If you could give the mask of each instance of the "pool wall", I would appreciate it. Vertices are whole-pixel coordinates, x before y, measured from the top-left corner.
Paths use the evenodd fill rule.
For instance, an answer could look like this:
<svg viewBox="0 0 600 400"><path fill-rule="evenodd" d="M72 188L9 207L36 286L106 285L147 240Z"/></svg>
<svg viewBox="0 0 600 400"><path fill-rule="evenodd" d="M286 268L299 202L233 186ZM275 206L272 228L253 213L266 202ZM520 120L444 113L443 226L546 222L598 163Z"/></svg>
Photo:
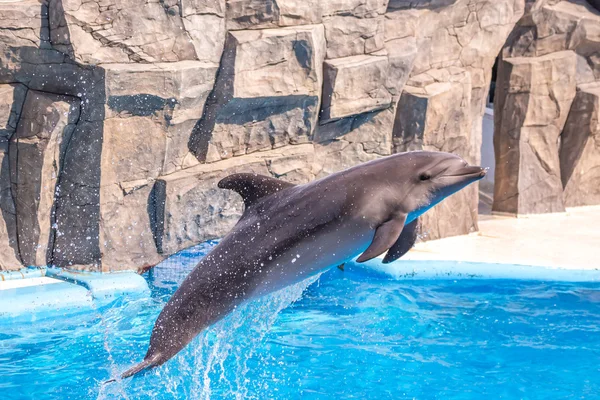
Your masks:
<svg viewBox="0 0 600 400"><path fill-rule="evenodd" d="M12 321L16 318L33 320L57 315L91 311L117 298L125 296L134 297L149 296L150 292L147 282L141 275L131 272L104 274L100 273L72 271L56 268L25 268L17 271L5 272L0 273L0 323Z"/></svg>
<svg viewBox="0 0 600 400"><path fill-rule="evenodd" d="M105 273L71 271L54 267L42 268L27 268L17 271L0 273L0 317L35 319L54 315L58 313L87 312L123 296L142 297L151 295L148 282L156 287L169 287L180 284L201 258L205 256L219 241L210 241L186 249L176 254L154 267L146 277L133 272ZM417 280L440 279L512 279L536 281L590 282L600 282L600 269L588 264L586 268L575 268L571 265L560 268L553 266L536 266L521 264L494 262L478 262L436 259L413 259L418 255L423 257L424 253L411 251L405 258L389 264L383 264L381 257L358 265L353 262L347 263L344 274L376 274L393 279L412 279ZM343 273L334 269L332 273L322 275L321 279L336 279L336 273ZM444 252L449 258L452 253ZM470 240L468 236L462 240ZM482 258L492 260L493 257Z"/></svg>
<svg viewBox="0 0 600 400"><path fill-rule="evenodd" d="M377 272L382 273L396 279L508 279L536 281L588 282L600 282L600 269L591 269L581 270L554 268L513 264L479 263L472 262L437 260L404 260L384 265L379 258L362 264L351 263L350 268L367 268Z"/></svg>

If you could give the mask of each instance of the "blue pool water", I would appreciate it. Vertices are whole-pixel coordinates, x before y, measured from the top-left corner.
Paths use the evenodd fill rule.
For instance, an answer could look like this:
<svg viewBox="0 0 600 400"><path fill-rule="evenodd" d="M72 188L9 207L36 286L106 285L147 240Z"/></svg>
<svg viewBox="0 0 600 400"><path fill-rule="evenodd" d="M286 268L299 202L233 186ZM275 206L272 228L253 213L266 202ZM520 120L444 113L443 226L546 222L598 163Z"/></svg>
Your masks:
<svg viewBox="0 0 600 400"><path fill-rule="evenodd" d="M0 399L294 399L298 398L331 399L347 398L394 399L477 399L488 398L527 399L598 398L600 391L600 284L478 279L401 279L359 268L333 269L312 282L304 282L243 307L198 337L186 350L165 365L138 378L102 386L102 382L142 359L154 320L183 277L206 250L206 246L178 256L147 275L152 289L152 299L120 299L91 313L45 318L33 323L0 323Z"/></svg>

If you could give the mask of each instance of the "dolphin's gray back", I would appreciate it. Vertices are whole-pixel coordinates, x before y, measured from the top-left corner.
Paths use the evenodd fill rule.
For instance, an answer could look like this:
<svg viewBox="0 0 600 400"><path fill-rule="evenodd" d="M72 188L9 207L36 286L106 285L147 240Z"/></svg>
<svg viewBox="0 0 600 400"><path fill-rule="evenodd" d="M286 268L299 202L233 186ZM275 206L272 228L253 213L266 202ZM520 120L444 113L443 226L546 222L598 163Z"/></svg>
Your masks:
<svg viewBox="0 0 600 400"><path fill-rule="evenodd" d="M352 168L303 185L275 185L252 188L270 180L262 176L254 180L248 174L239 181L234 176L226 182L236 191L246 189L246 210L236 225L187 277L166 305L156 321L144 363L129 370L138 373L140 368L149 368L164 363L189 343L203 329L219 320L244 301L282 288L328 267L341 264L367 248L373 239L374 230L388 212L385 187L389 186L390 158L387 162L376 160L365 164L360 168Z"/></svg>

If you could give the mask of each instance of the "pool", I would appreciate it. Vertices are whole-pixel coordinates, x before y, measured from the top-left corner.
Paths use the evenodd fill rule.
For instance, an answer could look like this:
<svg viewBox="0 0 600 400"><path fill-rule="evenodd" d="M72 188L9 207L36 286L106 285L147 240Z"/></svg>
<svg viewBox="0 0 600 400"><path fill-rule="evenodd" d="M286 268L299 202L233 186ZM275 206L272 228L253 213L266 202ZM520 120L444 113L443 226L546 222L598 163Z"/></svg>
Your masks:
<svg viewBox="0 0 600 400"><path fill-rule="evenodd" d="M78 315L50 315L33 323L0 321L0 399L124 399L221 398L292 399L301 397L318 399L365 398L469 399L474 398L594 398L600 393L600 283L503 279L492 279L465 274L462 280L448 274L429 278L419 274L394 276L380 270L349 267L344 272L335 268L318 277L241 307L223 321L199 336L186 350L165 365L134 379L102 386L102 382L142 360L154 320L179 283L212 244L207 244L173 257L146 276L152 291L152 298L122 299Z"/></svg>

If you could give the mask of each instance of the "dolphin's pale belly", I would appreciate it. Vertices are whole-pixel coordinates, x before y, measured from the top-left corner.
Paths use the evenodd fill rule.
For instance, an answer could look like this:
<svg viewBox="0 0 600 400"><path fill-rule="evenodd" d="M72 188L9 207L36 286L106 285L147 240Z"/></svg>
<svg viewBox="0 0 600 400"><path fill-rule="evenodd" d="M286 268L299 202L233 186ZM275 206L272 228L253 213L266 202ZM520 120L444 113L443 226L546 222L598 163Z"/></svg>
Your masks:
<svg viewBox="0 0 600 400"><path fill-rule="evenodd" d="M366 226L359 228L342 225L302 240L279 257L265 264L263 269L259 272L261 275L259 283L250 295L251 298L259 297L301 281L328 268L340 265L351 260L364 251L370 244L374 235L374 230Z"/></svg>

